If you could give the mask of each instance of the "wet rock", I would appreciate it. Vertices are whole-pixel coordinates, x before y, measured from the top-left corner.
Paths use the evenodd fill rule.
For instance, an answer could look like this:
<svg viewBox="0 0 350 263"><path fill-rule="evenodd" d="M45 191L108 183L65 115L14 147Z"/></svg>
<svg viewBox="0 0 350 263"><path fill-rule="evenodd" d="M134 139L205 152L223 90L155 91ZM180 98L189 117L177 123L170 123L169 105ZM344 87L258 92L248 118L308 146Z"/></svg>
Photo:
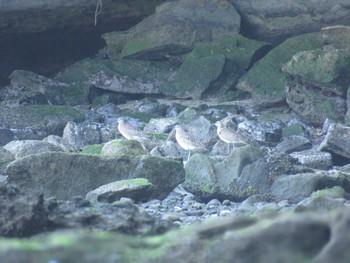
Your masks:
<svg viewBox="0 0 350 263"><path fill-rule="evenodd" d="M0 208L1 212L0 219L0 235L8 237L28 237L44 231L47 225L48 225L47 212L44 205L44 199L42 194L34 194L30 191L25 194L25 191L19 191L16 187L8 185L0 185Z"/></svg>
<svg viewBox="0 0 350 263"><path fill-rule="evenodd" d="M339 155L348 159L350 159L350 144L349 146L350 139L349 141L350 135L350 128L344 125L335 123L330 125L326 136L321 144L318 149L322 151L326 151L331 153L334 154Z"/></svg>
<svg viewBox="0 0 350 263"><path fill-rule="evenodd" d="M29 106L11 107L0 107L0 122L13 132L15 139L20 140L30 139L31 140L40 140L49 135L62 135L63 130L67 122L70 121L81 122L84 118L83 113L77 109L69 106L47 105L27 105Z"/></svg>
<svg viewBox="0 0 350 263"><path fill-rule="evenodd" d="M227 35L238 33L240 25L240 18L234 7L227 1L216 0L208 2L192 2L181 0L167 3L157 7L155 14L145 19L130 30L130 34L126 43L122 51L122 56L132 58L157 60L166 58L166 55L177 55L189 51L199 42L208 42L214 39Z"/></svg>
<svg viewBox="0 0 350 263"><path fill-rule="evenodd" d="M37 140L16 140L10 142L3 147L3 148L12 153L13 156L17 159L22 158L29 155L42 153L49 152L63 152L62 148L58 146L45 141Z"/></svg>
<svg viewBox="0 0 350 263"><path fill-rule="evenodd" d="M118 139L106 143L103 147L101 151L102 156L103 155L123 155L121 154L130 155L143 155L148 154L143 145L137 141L129 140L124 140Z"/></svg>
<svg viewBox="0 0 350 263"><path fill-rule="evenodd" d="M300 173L302 174L287 175L281 176L276 178L273 183L271 187L271 194L275 197L277 201L288 200L295 203L299 202L305 198L310 197L311 193L315 191L319 185L322 179L325 175L321 173Z"/></svg>
<svg viewBox="0 0 350 263"><path fill-rule="evenodd" d="M291 59L296 52L313 49L324 46L318 37L320 35L317 33L308 34L294 37L288 39L272 50L260 60L242 77L240 79L236 87L244 91L250 92L253 98L254 104L262 106L272 105L283 102L285 98L285 88L288 84L287 74L281 71L281 67Z"/></svg>
<svg viewBox="0 0 350 263"><path fill-rule="evenodd" d="M246 138L253 142L264 145L271 146L275 146L281 140L282 132L282 127L283 127L282 123L275 121L267 121L265 122L261 121L247 120L238 124L237 131L241 134Z"/></svg>
<svg viewBox="0 0 350 263"><path fill-rule="evenodd" d="M284 138L282 142L279 143L276 147L277 150L288 154L293 152L297 152L309 149L311 148L311 141L306 138L302 136L297 136L293 135L295 136L289 136Z"/></svg>
<svg viewBox="0 0 350 263"><path fill-rule="evenodd" d="M136 178L134 179L117 181L109 184L104 185L87 193L86 199L90 201L105 202L111 203L118 200L123 197L130 198L136 202L145 201L151 196L155 188L155 187L149 180L142 178Z"/></svg>
<svg viewBox="0 0 350 263"><path fill-rule="evenodd" d="M247 1L241 0L231 0L230 2L235 6L241 15L245 25L241 30L252 38L273 40L310 32L316 31L325 26L338 24L343 25L350 25L350 13L349 8L342 0L338 0L330 2L321 0L310 2L298 2L290 1L281 3L277 0L262 2L251 0Z"/></svg>
<svg viewBox="0 0 350 263"><path fill-rule="evenodd" d="M327 152L322 152L315 150L304 150L306 151L295 152L290 154L292 155L291 156L299 161L297 162L308 167L322 170L326 170L332 167L333 163L331 154Z"/></svg>
<svg viewBox="0 0 350 263"><path fill-rule="evenodd" d="M62 199L66 199L72 196L79 195L85 196L87 192L99 187L99 186L123 179L146 178L155 185L156 189L153 193L152 198L163 198L174 188L184 180L184 171L181 163L163 158L159 158L145 155L141 156L131 156L121 155L107 156L76 154L54 152L32 155L17 160L8 165L4 174L9 176L8 183L17 183L21 189L26 190L44 192L47 197L55 196Z"/></svg>

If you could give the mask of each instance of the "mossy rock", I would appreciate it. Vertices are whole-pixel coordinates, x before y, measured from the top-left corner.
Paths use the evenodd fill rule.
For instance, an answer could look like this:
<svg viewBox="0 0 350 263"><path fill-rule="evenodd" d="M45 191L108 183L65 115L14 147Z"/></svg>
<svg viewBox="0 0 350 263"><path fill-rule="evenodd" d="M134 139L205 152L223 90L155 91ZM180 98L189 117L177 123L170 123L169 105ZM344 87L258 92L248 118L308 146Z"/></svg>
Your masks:
<svg viewBox="0 0 350 263"><path fill-rule="evenodd" d="M236 88L250 92L255 104L261 106L272 105L284 101L285 97L285 89L288 84L287 74L281 70L282 66L290 60L297 52L319 48L320 48L324 45L320 40L319 33L311 33L289 38L273 49L253 66L240 80Z"/></svg>
<svg viewBox="0 0 350 263"><path fill-rule="evenodd" d="M103 147L104 147L104 144L96 144L92 145L88 145L83 148L81 152L82 154L91 155L100 155Z"/></svg>
<svg viewBox="0 0 350 263"><path fill-rule="evenodd" d="M338 186L333 186L335 187L320 190L316 191L311 194L311 197L318 197L323 196L333 198L344 198L345 196L345 191L342 187Z"/></svg>
<svg viewBox="0 0 350 263"><path fill-rule="evenodd" d="M3 174L6 167L9 163L15 160L14 156L8 151L1 147L0 148L0 174Z"/></svg>
<svg viewBox="0 0 350 263"><path fill-rule="evenodd" d="M106 143L103 147L101 151L101 154L106 155L143 155L148 154L144 147L139 141L129 140L117 139Z"/></svg>

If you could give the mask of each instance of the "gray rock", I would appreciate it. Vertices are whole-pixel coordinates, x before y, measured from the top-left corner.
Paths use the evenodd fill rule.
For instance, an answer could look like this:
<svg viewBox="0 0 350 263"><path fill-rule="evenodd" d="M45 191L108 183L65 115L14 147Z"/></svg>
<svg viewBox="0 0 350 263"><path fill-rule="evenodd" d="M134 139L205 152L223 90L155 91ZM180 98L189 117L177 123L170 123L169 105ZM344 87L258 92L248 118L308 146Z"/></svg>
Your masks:
<svg viewBox="0 0 350 263"><path fill-rule="evenodd" d="M184 171L181 163L163 158L159 158L151 156L121 156L117 155L111 156L106 156L75 154L71 154L55 152L31 155L15 161L8 165L5 171L5 175L8 175L8 182L18 184L21 189L31 191L37 191L44 192L46 196L55 196L59 198L66 199L72 196L81 195L85 197L86 193L102 185L110 183L117 180L139 178L146 178L157 187L151 196L154 198L163 198L174 188L184 180Z"/></svg>
<svg viewBox="0 0 350 263"><path fill-rule="evenodd" d="M141 143L137 141L129 140L116 139L105 144L104 145L101 151L102 156L103 155L124 155L122 154L129 155L144 155L149 153L145 150L145 148L141 144Z"/></svg>
<svg viewBox="0 0 350 263"><path fill-rule="evenodd" d="M4 174L3 173L7 165L8 164L13 161L15 160L15 158L11 152L1 147L0 148L0 174Z"/></svg>
<svg viewBox="0 0 350 263"><path fill-rule="evenodd" d="M206 200L214 198L225 199L240 200L244 199L253 194L265 193L268 188L268 177L269 175L267 165L261 158L263 154L256 148L249 145L237 148L232 151L230 155L220 162L215 160L209 156L197 154L191 157L185 167L186 173L186 178L184 187L198 198Z"/></svg>
<svg viewBox="0 0 350 263"><path fill-rule="evenodd" d="M297 152L305 150L310 149L312 145L311 144L310 140L302 136L298 136L294 135L295 136L289 136L284 138L282 142L279 143L276 147L277 150L288 154L293 152Z"/></svg>
<svg viewBox="0 0 350 263"><path fill-rule="evenodd" d="M271 194L275 197L277 201L287 200L291 202L295 203L299 202L305 198L310 197L311 193L315 191L320 183L321 179L326 175L322 173L300 173L302 174L287 175L281 176L276 178L273 183L271 187Z"/></svg>
<svg viewBox="0 0 350 263"><path fill-rule="evenodd" d="M298 203L294 209L294 211L298 212L313 211L323 212L330 211L338 209L341 209L345 207L344 205L345 199L343 200L336 199L325 196L312 196Z"/></svg>
<svg viewBox="0 0 350 263"><path fill-rule="evenodd" d="M176 118L153 118L145 125L144 130L145 132L150 133L168 133L173 129L177 122Z"/></svg>
<svg viewBox="0 0 350 263"><path fill-rule="evenodd" d="M63 145L69 145L75 151L80 151L83 147L87 145L98 144L106 142L112 140L115 136L115 132L111 130L103 124L99 123L92 123L89 121L78 123L73 122L69 121L63 131L62 139Z"/></svg>
<svg viewBox="0 0 350 263"><path fill-rule="evenodd" d="M4 129L0 128L0 146L2 146L13 140L14 140L14 136L13 132L9 129Z"/></svg>
<svg viewBox="0 0 350 263"><path fill-rule="evenodd" d="M3 148L10 152L17 159L22 158L26 156L34 154L38 154L48 152L63 152L62 148L58 146L45 141L37 140L14 140L5 145Z"/></svg>
<svg viewBox="0 0 350 263"><path fill-rule="evenodd" d="M244 19L246 25L241 30L252 38L265 39L274 39L294 35L317 31L323 27L330 25L350 25L350 13L348 3L343 0L327 1L323 0L296 2L292 0L281 2L277 0L271 0L262 2L257 0L229 0L237 9Z"/></svg>
<svg viewBox="0 0 350 263"><path fill-rule="evenodd" d="M91 191L86 194L86 199L93 202L105 202L112 203L119 200L120 198L125 197L130 198L136 202L148 200L154 191L155 187L149 180L142 178L137 178L133 179L127 180L122 180L114 182L101 186L98 188Z"/></svg>
<svg viewBox="0 0 350 263"><path fill-rule="evenodd" d="M245 137L249 139L250 141L255 142L259 144L270 146L275 146L281 140L282 130L282 123L275 121L268 121L264 122L262 121L246 120L238 124L237 131Z"/></svg>
<svg viewBox="0 0 350 263"><path fill-rule="evenodd" d="M238 33L240 26L240 16L232 5L227 1L214 0L209 2L197 2L182 0L165 3L158 7L153 15L147 18L131 29L127 42L122 51L122 56L127 57L157 60L165 58L166 55L174 55L186 52L193 48L198 42L207 42L220 37L233 34Z"/></svg>
<svg viewBox="0 0 350 263"><path fill-rule="evenodd" d="M350 159L350 127L340 124L335 124L335 123L330 125L326 136L319 147L318 150L325 151L342 156L348 159Z"/></svg>
<svg viewBox="0 0 350 263"><path fill-rule="evenodd" d="M322 170L326 170L332 167L333 163L331 154L327 152L322 152L315 150L304 150L306 151L295 152L290 154L293 158L297 159L299 163L308 167Z"/></svg>
<svg viewBox="0 0 350 263"><path fill-rule="evenodd" d="M0 123L6 123L7 128L13 132L15 139L20 140L30 139L33 140L40 140L50 135L61 135L65 126L68 121L81 122L84 118L84 114L79 110L70 106L48 105L27 105L29 106L8 107L0 106Z"/></svg>

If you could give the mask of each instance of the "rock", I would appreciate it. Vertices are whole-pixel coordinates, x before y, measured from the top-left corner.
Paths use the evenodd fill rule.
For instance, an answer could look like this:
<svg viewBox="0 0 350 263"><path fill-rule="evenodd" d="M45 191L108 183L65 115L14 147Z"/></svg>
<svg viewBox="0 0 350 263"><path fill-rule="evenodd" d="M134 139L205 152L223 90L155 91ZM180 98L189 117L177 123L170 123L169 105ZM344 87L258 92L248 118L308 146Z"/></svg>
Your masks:
<svg viewBox="0 0 350 263"><path fill-rule="evenodd" d="M3 148L10 152L15 158L16 159L22 158L29 155L42 153L49 152L63 152L62 148L56 145L52 144L51 143L39 140L14 140L5 145Z"/></svg>
<svg viewBox="0 0 350 263"><path fill-rule="evenodd" d="M299 202L305 198L310 197L311 193L315 191L319 185L321 180L325 175L321 173L300 173L302 174L287 175L281 176L276 178L273 183L271 187L271 194L275 197L277 201L287 200L291 202L295 203Z"/></svg>
<svg viewBox="0 0 350 263"><path fill-rule="evenodd" d="M148 153L142 145L138 141L117 139L106 143L103 147L101 151L102 156L103 155L143 155L148 154Z"/></svg>
<svg viewBox="0 0 350 263"><path fill-rule="evenodd" d="M298 212L313 211L324 212L344 208L344 200L335 199L327 196L310 196L312 197L307 198L302 201L298 203L294 209L294 211Z"/></svg>
<svg viewBox="0 0 350 263"><path fill-rule="evenodd" d="M299 123L290 123L292 124L288 124L283 128L282 129L282 137L284 138L290 136L305 136L306 134L305 128Z"/></svg>
<svg viewBox="0 0 350 263"><path fill-rule="evenodd" d="M337 212L309 213L295 213L282 216L268 217L261 220L257 220L250 217L235 217L215 218L203 224L192 226L169 232L164 235L155 237L135 237L112 233L108 233L103 235L99 232L89 231L70 231L49 233L28 239L17 240L5 239L0 239L0 256L7 259L5 263L15 263L22 259L32 262L39 262L44 258L46 263L49 259L57 261L70 260L74 261L79 253L80 261L87 262L105 262L112 258L120 258L126 263L137 261L141 263L152 262L167 262L171 263L180 262L200 262L207 263L215 261L225 263L232 262L233 257L236 261L244 263L259 262L264 263L273 262L296 263L294 262L335 263L346 263L350 257L347 248L349 244L349 209L343 209ZM41 246L38 251L34 245ZM80 246L84 241L84 247ZM144 253L146 247L148 253ZM221 242L224 237L225 242Z"/></svg>
<svg viewBox="0 0 350 263"><path fill-rule="evenodd" d="M96 123L88 121L80 123L76 123L71 121L67 123L67 124L63 131L62 140L63 145L69 145L69 148L73 149L73 151L80 151L83 147L87 145L98 144L106 142L112 140L115 136L115 132L111 128L106 125L102 123Z"/></svg>
<svg viewBox="0 0 350 263"><path fill-rule="evenodd" d="M14 136L13 132L9 129L4 129L0 128L0 146L2 146L13 140L14 140Z"/></svg>
<svg viewBox="0 0 350 263"><path fill-rule="evenodd" d="M152 118L146 125L144 128L144 131L148 133L168 133L173 129L177 122L176 118Z"/></svg>
<svg viewBox="0 0 350 263"><path fill-rule="evenodd" d="M277 150L288 154L293 152L297 152L309 149L311 148L311 141L306 138L302 136L298 136L294 135L295 136L289 136L284 138L282 142L279 143L276 147Z"/></svg>
<svg viewBox="0 0 350 263"><path fill-rule="evenodd" d="M8 33L32 33L50 30L89 27L93 25L96 7L97 2L92 2L88 0L75 0L68 2L54 2L47 0L36 0L28 2L24 0L20 0L10 3L0 2L1 18L0 24L1 32ZM128 5L110 0L103 0L103 4L102 9L103 13L97 19L98 26L109 24L114 24L125 29L125 20L129 23L134 20L138 20L143 17L149 15L154 11L154 7L164 1L160 0L151 0L148 5L143 5L139 0L132 0ZM36 16L32 16L32 12L35 12Z"/></svg>
<svg viewBox="0 0 350 263"><path fill-rule="evenodd" d="M326 136L319 147L318 150L323 151L327 151L333 154L339 155L348 159L350 159L350 144L349 146L350 139L349 141L350 135L350 127L345 126L341 124L338 124L334 123L330 125Z"/></svg>
<svg viewBox="0 0 350 263"><path fill-rule="evenodd" d="M240 16L232 5L227 0L215 0L208 2L195 2L182 0L165 3L157 8L155 13L144 20L131 29L126 44L123 48L122 53L122 57L153 60L165 59L167 55L175 55L187 52L193 48L198 42L206 42L231 34L238 33L240 25Z"/></svg>
<svg viewBox="0 0 350 263"><path fill-rule="evenodd" d="M186 179L184 183L184 187L198 198L206 200L214 198L236 200L242 200L253 194L265 193L268 189L268 177L269 175L266 163L261 159L262 155L260 151L254 147L247 145L247 146L236 148L223 161L219 162L208 156L199 154L193 155L185 165Z"/></svg>
<svg viewBox="0 0 350 263"><path fill-rule="evenodd" d="M291 153L292 157L298 160L298 163L308 167L322 170L326 170L332 167L333 163L331 154L327 152L322 152L315 150L310 149L312 150L308 150L297 152Z"/></svg>
<svg viewBox="0 0 350 263"><path fill-rule="evenodd" d="M349 7L341 0L332 1L332 2L321 0L309 2L295 2L291 0L282 3L277 0L262 2L251 0L229 0L241 15L244 22L241 30L251 38L274 40L316 31L328 25L350 25L350 14Z"/></svg>
<svg viewBox="0 0 350 263"><path fill-rule="evenodd" d="M295 83L287 89L286 96L287 102L291 109L297 113L305 122L309 124L321 126L327 118L333 120L337 122L343 122L345 116L346 108L346 101L342 97L336 96L331 96L324 94L316 89L310 88L313 86L309 83L307 84L299 83Z"/></svg>
<svg viewBox="0 0 350 263"><path fill-rule="evenodd" d="M321 29L322 37L323 42L327 45L329 44L340 45L345 45L345 46L349 45L350 41L350 27L348 26L341 25L337 25L335 26L328 26Z"/></svg>
<svg viewBox="0 0 350 263"><path fill-rule="evenodd" d="M1 147L0 148L0 175L3 174L6 167L9 163L15 160L15 159L12 153L9 151Z"/></svg>
<svg viewBox="0 0 350 263"><path fill-rule="evenodd" d="M17 160L8 165L5 171L5 175L8 175L8 182L17 184L23 190L37 191L44 192L47 197L55 196L62 199L67 199L73 196L79 195L84 196L90 191L101 186L118 180L138 178L147 178L156 188L151 198L163 198L174 188L184 180L184 171L181 163L163 158L159 158L151 156L129 156L123 155L105 156L77 154L54 152L41 154L31 155Z"/></svg>
<svg viewBox="0 0 350 263"><path fill-rule="evenodd" d="M47 105L27 105L29 106L11 107L0 107L0 123L6 124L6 128L10 129L13 133L16 140L24 140L28 139L33 140L40 140L49 135L62 135L62 132L67 122L72 121L78 122L84 119L83 113L77 109L69 106Z"/></svg>
<svg viewBox="0 0 350 263"><path fill-rule="evenodd" d="M140 211L136 205L128 198L123 198L110 204L108 203L99 203L93 202L91 203L85 199L80 197L77 197L68 201L63 201L55 199L51 199L47 201L48 211L48 216L51 225L52 225L57 229L72 229L83 229L81 228L108 231L113 231L133 235L141 235L160 234L171 227L171 222L164 220L159 220L155 218L143 211Z"/></svg>
<svg viewBox="0 0 350 263"><path fill-rule="evenodd" d="M282 133L282 123L275 121L265 121L267 122L251 120L246 120L238 124L237 131L241 134L246 138L253 142L264 145L273 146L277 145L278 142L280 142Z"/></svg>
<svg viewBox="0 0 350 263"><path fill-rule="evenodd" d="M25 191L19 191L16 187L8 185L0 185L0 207L1 211L0 220L0 236L11 237L27 237L32 236L46 230L45 228L48 222L47 215L46 209L45 211L43 194L34 194L29 191L24 195Z"/></svg>
<svg viewBox="0 0 350 263"><path fill-rule="evenodd" d="M254 104L261 106L275 105L276 104L284 101L285 97L285 88L288 84L287 74L281 71L281 67L292 58L294 54L301 51L315 49L323 46L323 43L319 39L319 33L313 33L289 38L273 49L266 55L251 67L249 71L241 78L236 86L237 88L251 93L253 98Z"/></svg>
<svg viewBox="0 0 350 263"><path fill-rule="evenodd" d="M90 87L88 86L72 85L42 76L32 72L23 70L14 70L10 76L11 85L5 96L6 103L17 104L40 104L63 105L72 105L70 106L89 104L89 99Z"/></svg>
<svg viewBox="0 0 350 263"><path fill-rule="evenodd" d="M112 203L119 200L120 198L125 197L133 199L135 202L146 201L152 194L155 187L149 180L142 178L136 178L134 179L117 181L101 186L98 188L91 191L86 194L86 199L90 201L105 202Z"/></svg>

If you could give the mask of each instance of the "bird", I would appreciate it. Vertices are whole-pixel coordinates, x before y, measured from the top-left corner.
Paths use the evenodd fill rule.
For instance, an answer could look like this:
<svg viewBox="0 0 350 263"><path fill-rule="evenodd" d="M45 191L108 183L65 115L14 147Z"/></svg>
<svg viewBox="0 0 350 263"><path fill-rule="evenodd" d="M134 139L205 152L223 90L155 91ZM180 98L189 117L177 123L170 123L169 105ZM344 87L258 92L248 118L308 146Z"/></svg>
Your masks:
<svg viewBox="0 0 350 263"><path fill-rule="evenodd" d="M223 141L228 144L228 154L230 151L230 144L234 144L232 145L239 144L245 144L247 143L243 141L241 137L237 132L232 129L231 129L226 126L224 126L222 121L218 121L214 124L217 128L217 134L219 138Z"/></svg>
<svg viewBox="0 0 350 263"><path fill-rule="evenodd" d="M131 124L128 120L122 117L120 118L118 118L118 129L121 135L128 140L132 140L139 141L143 146L142 141L149 139L149 136L145 133L140 130L136 127Z"/></svg>
<svg viewBox="0 0 350 263"><path fill-rule="evenodd" d="M187 162L189 159L191 154L191 150L198 150L205 149L205 147L202 142L198 140L193 137L187 132L186 132L182 126L178 125L176 125L175 128L175 138L180 147L188 151L188 153Z"/></svg>

